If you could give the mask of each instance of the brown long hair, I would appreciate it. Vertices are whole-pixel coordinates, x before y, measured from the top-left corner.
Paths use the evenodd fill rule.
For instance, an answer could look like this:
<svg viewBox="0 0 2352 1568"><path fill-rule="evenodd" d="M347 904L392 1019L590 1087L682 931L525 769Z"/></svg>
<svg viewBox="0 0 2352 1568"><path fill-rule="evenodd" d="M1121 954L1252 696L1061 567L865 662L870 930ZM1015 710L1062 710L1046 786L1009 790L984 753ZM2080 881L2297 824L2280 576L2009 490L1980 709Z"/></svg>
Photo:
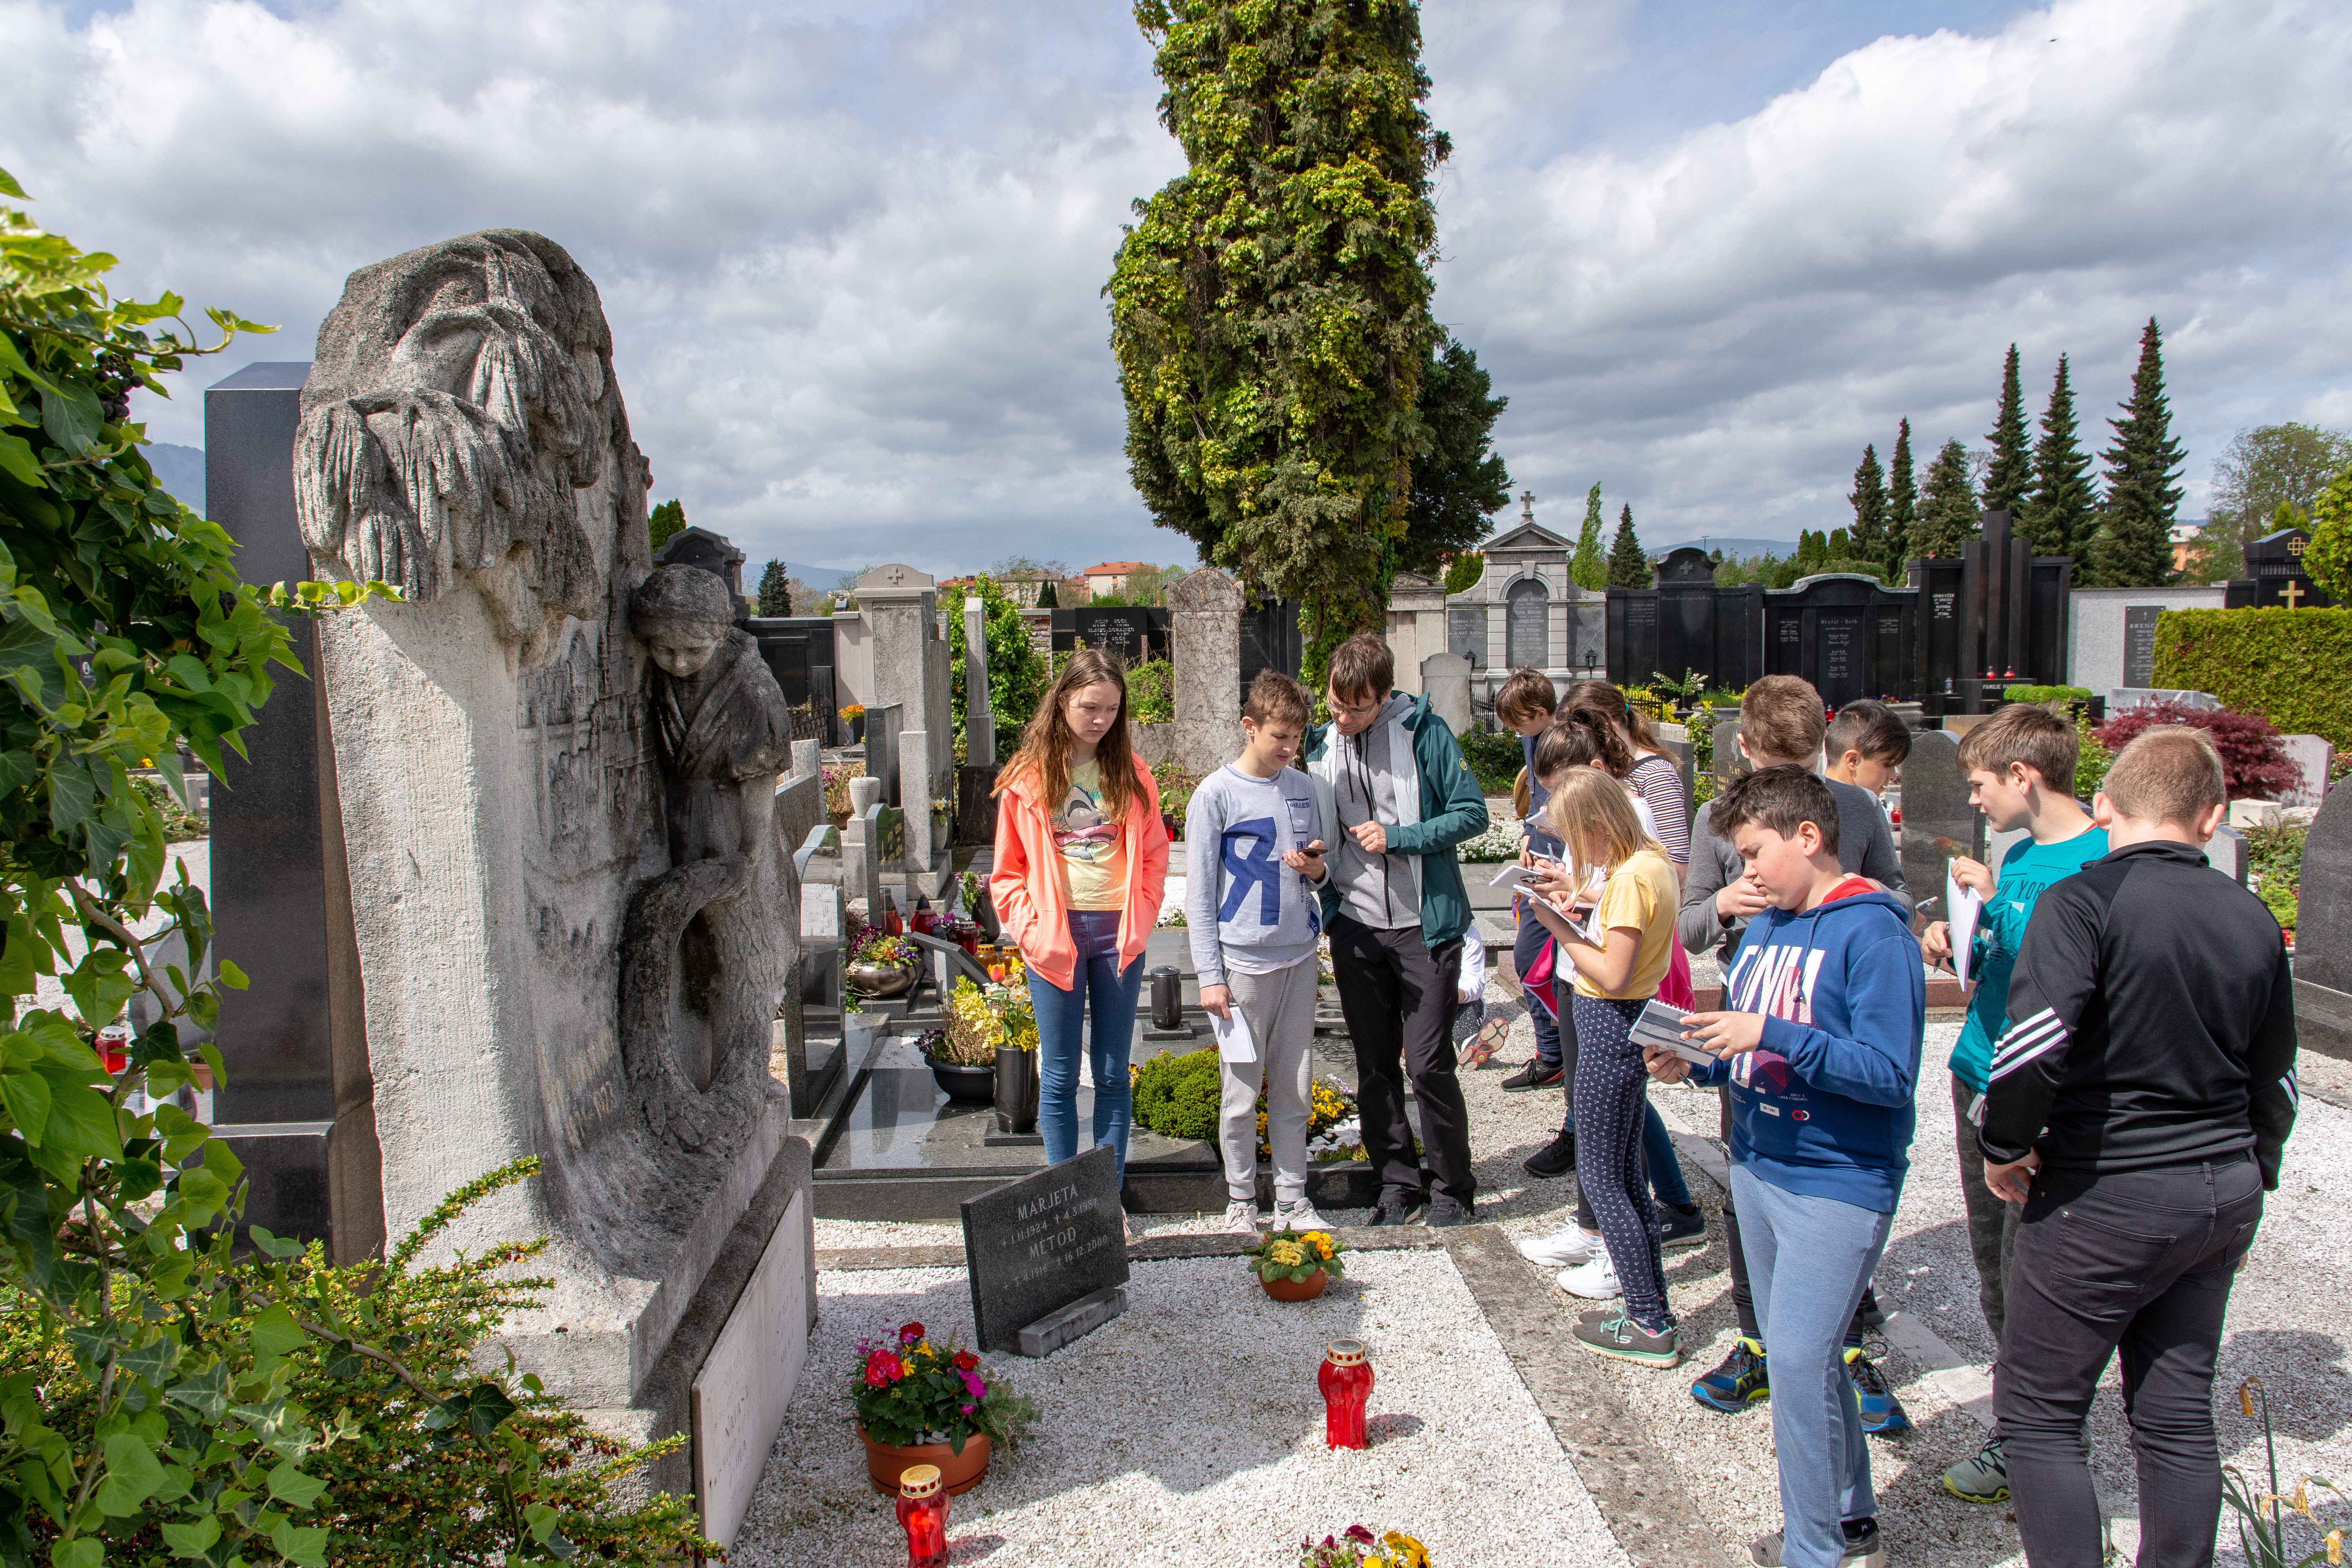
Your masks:
<svg viewBox="0 0 2352 1568"><path fill-rule="evenodd" d="M1034 776L1040 802L1049 816L1057 810L1069 787L1074 735L1063 712L1069 694L1094 684L1111 683L1119 692L1118 718L1097 744L1097 755L1105 810L1111 820L1124 822L1139 796L1129 732L1129 700L1121 661L1097 648L1077 649L1053 681L1024 731L1017 752L1001 772L994 792L1000 794L1023 776Z"/></svg>
<svg viewBox="0 0 2352 1568"><path fill-rule="evenodd" d="M1563 697L1563 708L1588 705L1601 708L1622 726L1637 751L1663 753L1664 748L1652 730L1648 717L1630 703L1622 691L1611 682L1591 679L1571 682Z"/></svg>

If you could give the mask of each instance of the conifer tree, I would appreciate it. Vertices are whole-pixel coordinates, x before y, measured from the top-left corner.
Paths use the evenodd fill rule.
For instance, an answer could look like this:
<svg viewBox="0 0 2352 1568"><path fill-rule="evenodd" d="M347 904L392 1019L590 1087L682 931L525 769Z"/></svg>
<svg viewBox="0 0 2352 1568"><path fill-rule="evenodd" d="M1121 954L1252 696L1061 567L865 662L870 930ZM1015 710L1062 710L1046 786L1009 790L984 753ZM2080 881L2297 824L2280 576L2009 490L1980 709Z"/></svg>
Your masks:
<svg viewBox="0 0 2352 1568"><path fill-rule="evenodd" d="M1041 583L1035 607L1051 609L1059 607L1055 583L1050 580Z"/></svg>
<svg viewBox="0 0 2352 1568"><path fill-rule="evenodd" d="M2076 557L2079 582L2084 555L2095 528L2096 498L2090 476L2090 458L2080 447L2068 358L2062 354L2041 426L2042 435L2034 449L2034 486L2021 515L2018 531L2037 555Z"/></svg>
<svg viewBox="0 0 2352 1568"><path fill-rule="evenodd" d="M1884 473L1874 445L1867 445L1863 460L1854 472L1855 489L1847 497L1854 511L1854 523L1848 537L1851 557L1885 575L1889 531L1888 502Z"/></svg>
<svg viewBox="0 0 2352 1568"><path fill-rule="evenodd" d="M783 561L772 559L764 564L757 587L758 614L763 617L788 616L792 614L788 568Z"/></svg>
<svg viewBox="0 0 2352 1568"><path fill-rule="evenodd" d="M1993 459L1986 478L1983 505L1985 510L2004 510L2017 517L2032 488L2033 471L2022 401L2019 350L2014 342L2009 348L2004 369L2001 394L1995 425L1990 435Z"/></svg>
<svg viewBox="0 0 2352 1568"><path fill-rule="evenodd" d="M2183 464L2184 454L2169 432L2168 400L2163 385L2160 328L2153 316L2145 327L2130 400L2122 405L2124 418L2111 421L2115 444L2104 453L2105 490L2095 563L2099 584L2109 586L2147 586L2163 584L2172 574L2171 532L2182 492L2173 482Z"/></svg>
<svg viewBox="0 0 2352 1568"><path fill-rule="evenodd" d="M675 498L652 507L648 514L648 534L652 549L657 552L675 535L687 526L681 501Z"/></svg>
<svg viewBox="0 0 2352 1568"><path fill-rule="evenodd" d="M1906 562L1922 552L1915 547L1913 535L1916 526L1917 499L1915 484L1910 427L1906 417L1901 421L1889 468L1888 517L1885 562L1887 581L1899 583L1906 580Z"/></svg>
<svg viewBox="0 0 2352 1568"><path fill-rule="evenodd" d="M1920 503L1912 552L1914 557L1948 558L1959 556L1963 543L1977 537L1980 530L1979 505L1970 476L1967 448L1958 438L1947 441L1930 468Z"/></svg>
<svg viewBox="0 0 2352 1568"><path fill-rule="evenodd" d="M1622 508L1609 555L1606 586L1645 588L1653 585L1653 573L1636 536L1630 506L1628 502Z"/></svg>
<svg viewBox="0 0 2352 1568"><path fill-rule="evenodd" d="M1601 499L1601 485L1598 481L1590 488L1580 535L1569 568L1571 580L1587 590L1599 590L1608 585L1610 579L1602 542L1603 521Z"/></svg>

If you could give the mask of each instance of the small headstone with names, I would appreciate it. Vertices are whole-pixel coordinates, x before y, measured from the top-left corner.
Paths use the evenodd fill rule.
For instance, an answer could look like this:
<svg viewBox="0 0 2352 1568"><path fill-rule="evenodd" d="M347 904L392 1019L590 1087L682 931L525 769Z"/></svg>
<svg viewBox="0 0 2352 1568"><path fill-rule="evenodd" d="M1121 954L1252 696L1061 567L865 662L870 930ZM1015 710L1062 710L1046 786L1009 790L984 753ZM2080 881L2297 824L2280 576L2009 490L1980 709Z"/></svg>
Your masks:
<svg viewBox="0 0 2352 1568"><path fill-rule="evenodd" d="M1970 785L1957 763L1957 739L1946 730L1918 731L1903 768L1901 856L1905 882L1918 904L1920 918L1927 922L1948 918L1942 903L1949 862L1958 856L1982 859L1985 853L1983 818L1969 802Z"/></svg>
<svg viewBox="0 0 2352 1568"><path fill-rule="evenodd" d="M1101 1146L961 1203L961 1206L976 1336L982 1352L1007 1351L1040 1357L1123 1311L1129 1272L1121 1215L1117 1156L1109 1146Z"/></svg>
<svg viewBox="0 0 2352 1568"><path fill-rule="evenodd" d="M2161 605L2126 605L2125 612L2124 681L2126 689L2146 689L2152 688L2155 677L2157 623L2165 607Z"/></svg>

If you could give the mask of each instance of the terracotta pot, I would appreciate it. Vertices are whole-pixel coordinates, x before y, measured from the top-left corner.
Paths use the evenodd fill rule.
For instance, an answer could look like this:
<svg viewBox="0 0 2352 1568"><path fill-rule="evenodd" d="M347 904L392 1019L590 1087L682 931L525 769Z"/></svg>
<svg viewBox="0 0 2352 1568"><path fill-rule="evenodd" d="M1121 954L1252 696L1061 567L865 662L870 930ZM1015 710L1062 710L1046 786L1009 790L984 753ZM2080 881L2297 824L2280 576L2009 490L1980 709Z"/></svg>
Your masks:
<svg viewBox="0 0 2352 1568"><path fill-rule="evenodd" d="M1266 1294L1276 1300L1290 1302L1305 1301L1318 1297L1325 1289L1328 1281L1328 1272L1319 1269L1304 1280L1294 1281L1290 1279L1260 1278L1260 1282Z"/></svg>
<svg viewBox="0 0 2352 1568"><path fill-rule="evenodd" d="M903 1470L916 1465L928 1464L939 1467L945 1489L951 1495L960 1495L971 1489L983 1479L991 1458L991 1441L983 1435L974 1435L966 1441L962 1456L957 1457L946 1443L898 1447L882 1444L870 1437L860 1426L856 1433L866 1447L871 1482L877 1492L896 1496Z"/></svg>

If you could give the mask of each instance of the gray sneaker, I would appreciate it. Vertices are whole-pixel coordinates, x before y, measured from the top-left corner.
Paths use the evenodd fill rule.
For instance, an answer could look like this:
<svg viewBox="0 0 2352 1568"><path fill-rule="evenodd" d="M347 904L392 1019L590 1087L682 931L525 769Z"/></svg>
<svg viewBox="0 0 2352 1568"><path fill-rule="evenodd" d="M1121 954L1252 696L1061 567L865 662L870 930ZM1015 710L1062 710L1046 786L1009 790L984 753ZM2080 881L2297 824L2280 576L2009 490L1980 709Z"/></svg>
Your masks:
<svg viewBox="0 0 2352 1568"><path fill-rule="evenodd" d="M1977 1455L1954 1465L1943 1472L1942 1480L1947 1490L1958 1499L1973 1503L1989 1504L2008 1500L2011 1496L2002 1437L1998 1435L1989 1437Z"/></svg>
<svg viewBox="0 0 2352 1568"><path fill-rule="evenodd" d="M1474 1223L1474 1205L1463 1204L1444 1194L1432 1195L1424 1223L1427 1227L1435 1228L1460 1226Z"/></svg>
<svg viewBox="0 0 2352 1568"><path fill-rule="evenodd" d="M1651 1332L1629 1317L1619 1315L1594 1321L1580 1321L1571 1331L1574 1339L1581 1347L1595 1353L1656 1368L1670 1368L1679 1361L1682 1353L1677 1330L1671 1325L1659 1332Z"/></svg>

